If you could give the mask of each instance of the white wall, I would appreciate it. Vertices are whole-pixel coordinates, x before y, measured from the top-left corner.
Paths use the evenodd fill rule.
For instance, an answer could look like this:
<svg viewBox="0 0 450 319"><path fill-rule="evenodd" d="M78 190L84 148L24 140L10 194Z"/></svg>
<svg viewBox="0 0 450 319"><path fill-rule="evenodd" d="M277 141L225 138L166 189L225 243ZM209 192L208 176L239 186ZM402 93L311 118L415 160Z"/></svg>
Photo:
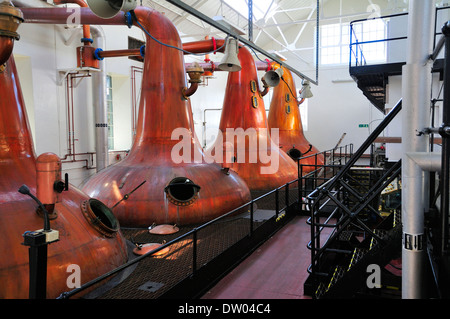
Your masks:
<svg viewBox="0 0 450 319"><path fill-rule="evenodd" d="M80 41L82 34L81 28L73 28L67 29L61 26L30 24L23 23L19 28L20 41L16 41L14 52L20 78L36 152L37 156L45 152L53 152L63 159L63 173L68 172L71 184L79 187L90 175L95 174L95 155L77 155L74 162L72 157L65 158L69 148L67 126L67 103L66 84L64 76L66 71L77 68L76 59L76 48L82 45ZM113 96L115 124L115 148L119 150L128 150L131 146L131 65L141 65L141 63L133 61L127 58L111 58L106 61L106 72L113 77ZM75 149L76 153L95 153L95 124L92 104L91 79L87 77L75 80L74 97L74 127ZM143 33L140 29L115 26L103 26L107 40L106 46L103 50L126 49L128 45L128 35L143 40ZM115 161L112 156L111 164Z"/></svg>
<svg viewBox="0 0 450 319"><path fill-rule="evenodd" d="M312 144L316 146L320 150L326 150L334 148L343 133L347 134L340 145L353 144L355 150L364 142L373 129L373 124L366 128L360 128L358 124L368 124L377 119L382 117L382 114L368 101L349 74L348 67L322 67L319 73L319 84L316 86L312 86L314 97L309 100L308 119L309 130L305 135Z"/></svg>

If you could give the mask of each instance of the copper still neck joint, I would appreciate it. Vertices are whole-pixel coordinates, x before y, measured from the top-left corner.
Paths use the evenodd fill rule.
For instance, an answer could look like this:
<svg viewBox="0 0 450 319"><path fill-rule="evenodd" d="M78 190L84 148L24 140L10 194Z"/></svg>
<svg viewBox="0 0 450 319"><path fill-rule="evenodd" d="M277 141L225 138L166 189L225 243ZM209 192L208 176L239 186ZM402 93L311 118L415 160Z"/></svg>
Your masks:
<svg viewBox="0 0 450 319"><path fill-rule="evenodd" d="M196 62L193 65L185 70L188 73L189 77L189 83L192 85L188 88L183 88L182 91L183 98L186 100L192 95L195 93L198 88L198 84L202 82L201 77L204 73L204 71L202 67Z"/></svg>
<svg viewBox="0 0 450 319"><path fill-rule="evenodd" d="M22 12L18 9L13 6L10 1L2 1L0 4L0 72L4 71L6 62L9 58L13 50L14 40L19 40L20 37L18 33L16 32L19 26L24 20Z"/></svg>

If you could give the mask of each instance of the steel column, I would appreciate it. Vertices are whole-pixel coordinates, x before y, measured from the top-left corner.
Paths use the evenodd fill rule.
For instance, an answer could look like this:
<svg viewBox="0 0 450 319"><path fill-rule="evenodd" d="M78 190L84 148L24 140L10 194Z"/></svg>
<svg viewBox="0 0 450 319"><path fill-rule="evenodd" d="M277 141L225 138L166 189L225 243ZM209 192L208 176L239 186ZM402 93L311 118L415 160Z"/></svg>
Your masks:
<svg viewBox="0 0 450 319"><path fill-rule="evenodd" d="M423 287L425 266L424 259L425 255L424 244L425 181L423 170L406 154L413 152L428 152L428 137L416 133L429 125L430 117L431 76L432 63L430 59L433 44L435 9L435 1L410 0L409 8L407 59L406 64L403 68L402 89L403 100L402 133L402 144L403 148L402 163L402 212L403 234L402 260L403 264L402 279L402 299L418 299L424 297L424 291Z"/></svg>
<svg viewBox="0 0 450 319"><path fill-rule="evenodd" d="M449 224L449 212L450 172L450 141L449 137L450 119L450 26L448 21L442 29L442 31L445 37L445 48L444 71L444 85L443 118L443 122L439 131L442 137L442 145L441 188L441 203L440 207L441 221L441 240L440 247L442 256L448 254Z"/></svg>
<svg viewBox="0 0 450 319"><path fill-rule="evenodd" d="M98 172L107 167L109 162L108 154L108 128L107 109L106 86L106 73L104 60L99 60L99 71L92 74L92 89L93 103L95 118L96 157L96 167ZM102 28L99 26L91 26L91 33L94 41L93 45L97 48L105 48L106 44L106 40Z"/></svg>

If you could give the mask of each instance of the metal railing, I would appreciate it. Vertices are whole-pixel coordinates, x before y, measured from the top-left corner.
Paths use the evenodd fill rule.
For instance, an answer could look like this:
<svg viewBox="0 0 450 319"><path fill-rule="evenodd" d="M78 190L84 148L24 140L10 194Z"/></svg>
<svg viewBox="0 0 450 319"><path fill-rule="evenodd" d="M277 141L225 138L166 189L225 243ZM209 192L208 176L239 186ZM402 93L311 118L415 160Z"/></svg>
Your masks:
<svg viewBox="0 0 450 319"><path fill-rule="evenodd" d="M350 22L350 46L349 67L360 66L365 66L369 64L364 54L364 47L368 47L375 44L380 43L386 43L385 50L386 57L386 61L382 61L382 63L386 63L391 58L390 54L389 45L392 41L397 41L406 40L408 36L388 37L386 38L368 41L360 41L357 36L355 29L355 25L362 25L367 22L375 19L369 18L367 19L361 19L355 20ZM408 15L408 13L402 13L400 14L395 14L383 16L376 18L381 20L387 25L387 21ZM406 58L406 50L402 57Z"/></svg>
<svg viewBox="0 0 450 319"><path fill-rule="evenodd" d="M330 251L332 243L340 234L350 222L356 222L361 229L382 242L382 239L357 218L358 214L367 209L371 209L370 204L377 195L399 174L401 167L399 163L393 166L388 172L389 179L385 180L379 180L367 191L367 195L362 197L344 182L344 177L348 179L348 174L355 164L364 153L401 110L402 104L401 99L397 104L372 133L368 138L339 171L338 173L317 188L307 196L307 203L311 215L307 222L311 227L311 239L307 246L311 251L311 263L308 269L308 273L319 276L328 276L328 273L322 273L320 268L321 264L321 258L326 251ZM351 209L345 204L344 192L359 199L360 205ZM320 218L323 213L322 209L329 204L333 204L333 208L331 212L326 215L326 220L320 223ZM322 245L321 241L322 232L326 229L331 229L333 230Z"/></svg>
<svg viewBox="0 0 450 319"><path fill-rule="evenodd" d="M368 41L360 41L357 36L355 29L356 26L375 19L381 19L386 25L396 23L400 26L405 23L400 23L401 17L409 16L407 12L405 13L401 13L382 16L374 18L359 19L350 22L350 46L349 67L366 66L372 64L380 64L379 60L374 62L368 61L364 53L364 47L379 43L386 43L386 61L380 63L404 63L406 60L406 49L407 27L404 28L404 34L390 37L388 35L384 38ZM435 33L434 43L436 44L437 37L442 34L441 29L442 26L438 25L439 18L439 14L445 14L450 10L450 6L445 6L436 8ZM399 45L392 47L393 43L397 43ZM389 33L389 26L386 31ZM404 43L399 43L404 40ZM408 22L406 21L406 26Z"/></svg>
<svg viewBox="0 0 450 319"><path fill-rule="evenodd" d="M108 291L98 296L98 298L150 298L158 298L187 278L195 278L201 269L215 258L243 239L250 238L262 226L268 223L276 224L289 219L284 217L303 212L302 208L304 203L302 197L306 196L304 186L298 187L308 180L314 180L310 186L314 187L323 183L327 178L323 172L325 169L336 170L349 160L354 145L350 144L298 159L297 162L298 166L299 178L285 184L254 199L215 219L191 229L144 255L134 257L126 263L115 269L70 291L62 293L58 299L65 299L73 297L84 296L87 290L106 284L109 280L126 271L132 272L128 276ZM149 281L162 281L161 276L171 277L157 293L149 294L138 290L137 286L142 285ZM302 160L315 157L314 169L303 177L301 173L306 166L312 166L302 164ZM141 278L133 279L133 283L126 284L128 277L134 276L133 272L138 272L140 264L146 269ZM322 155L326 158L324 165L319 164L317 158ZM169 268L163 264L167 260L171 260ZM173 262L176 258L180 261L175 267ZM125 293L121 290L132 290L133 292ZM219 243L216 247L212 247L214 242ZM150 268L155 274L149 275ZM130 284L134 287L124 287Z"/></svg>

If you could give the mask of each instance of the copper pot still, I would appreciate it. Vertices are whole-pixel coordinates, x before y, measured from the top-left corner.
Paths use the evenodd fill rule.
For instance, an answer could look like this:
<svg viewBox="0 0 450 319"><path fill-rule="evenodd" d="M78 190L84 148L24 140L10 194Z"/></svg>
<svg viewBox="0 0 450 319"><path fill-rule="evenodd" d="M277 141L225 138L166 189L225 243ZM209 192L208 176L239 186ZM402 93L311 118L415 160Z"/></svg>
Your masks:
<svg viewBox="0 0 450 319"><path fill-rule="evenodd" d="M302 174L304 175L316 169L324 164L324 157L322 153L315 156L310 156L320 152L319 150L308 142L304 134L302 121L298 104L304 101L298 99L295 84L292 74L288 69L281 66L273 61L270 66L275 70L282 68L283 72L283 80L274 88L268 115L268 124L270 128L279 128L279 146L290 156L295 160L297 160L302 157L307 157L299 161L302 165Z"/></svg>
<svg viewBox="0 0 450 319"><path fill-rule="evenodd" d="M36 158L34 147L31 136L23 98L14 58L4 52L12 52L12 42L7 38L16 38L14 33L2 32L0 36L0 54L4 59L0 71L0 229L2 236L0 243L0 251L3 256L0 260L0 299L27 299L29 295L29 254L28 247L24 245L24 232L44 229L48 221L50 227L59 232L59 240L48 245L47 260L47 299L57 298L62 293L74 289L68 283L73 265L79 268L81 285L127 262L127 252L124 239L120 231L118 222L107 207L100 202L90 198L79 190L62 180L61 171L61 162L57 154L45 153ZM44 218L44 213L34 199L17 191L27 185L25 189L38 198L49 213L49 219ZM5 13L15 12L14 16L18 16L18 10L0 5L0 12ZM83 296L89 289L78 294L77 297ZM93 223L93 217L98 221Z"/></svg>
<svg viewBox="0 0 450 319"><path fill-rule="evenodd" d="M52 299L71 289L67 284L69 266L78 265L81 273L81 285L127 262L127 252L124 239L120 231L118 223L111 211L104 204L91 198L71 185L66 191L55 191L55 185L62 183L60 158L54 154L45 153L36 158L30 133L20 86L13 57L6 62L4 71L0 75L0 149L0 230L3 236L0 246L0 250L5 258L0 259L0 278L2 282L0 289L0 299L27 299L29 294L29 264L28 247L23 245L24 239L22 235L27 231L35 231L43 228L43 213L33 199L17 191L24 184L28 186L31 193L38 197L50 213L50 226L59 232L59 240L48 245L47 298ZM78 296L85 295L81 292ZM99 224L98 219L102 220Z"/></svg>
<svg viewBox="0 0 450 319"><path fill-rule="evenodd" d="M220 165L207 159L195 134L191 105L186 89L188 87L183 53L177 49L164 46L147 36L143 72L142 87L136 133L133 145L127 157L123 160L101 171L88 180L82 188L87 194L100 200L113 209L122 226L133 227L148 227L153 224L169 224L186 225L202 223L224 214L250 201L250 192L244 180L234 172L226 174ZM151 35L162 43L181 48L182 44L178 33L173 23L160 13L152 9L139 7L134 10L139 22ZM177 149L182 141L187 142L182 149ZM178 133L184 134L181 139Z"/></svg>
<svg viewBox="0 0 450 319"><path fill-rule="evenodd" d="M214 155L219 149L225 149L228 154L230 145L225 148L221 145L226 140L234 146L233 160L227 163L231 171L235 171L245 180L252 194L261 194L286 184L298 178L297 164L277 145L268 126L264 102L258 82L257 70L255 62L249 50L241 46L237 55L242 69L237 72L230 72L228 76L219 129L222 137L214 142L208 152ZM245 137L245 143L239 142L241 138ZM239 135L242 131L249 134ZM269 159L264 157L269 155Z"/></svg>

